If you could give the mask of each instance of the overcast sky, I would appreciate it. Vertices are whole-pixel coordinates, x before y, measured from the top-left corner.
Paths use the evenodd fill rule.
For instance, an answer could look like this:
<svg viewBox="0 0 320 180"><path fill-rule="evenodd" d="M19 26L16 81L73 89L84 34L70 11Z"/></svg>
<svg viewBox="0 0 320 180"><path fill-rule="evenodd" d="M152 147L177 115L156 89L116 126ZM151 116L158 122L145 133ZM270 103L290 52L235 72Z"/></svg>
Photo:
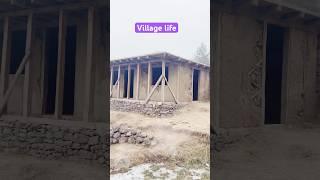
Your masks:
<svg viewBox="0 0 320 180"><path fill-rule="evenodd" d="M111 47L110 52L111 60L120 58L143 55L153 53L165 51L188 59L192 59L197 48L203 42L207 47L209 52L210 40L210 0L110 0L111 21L110 28L110 45ZM136 22L177 22L179 25L179 33L135 33L134 26Z"/></svg>

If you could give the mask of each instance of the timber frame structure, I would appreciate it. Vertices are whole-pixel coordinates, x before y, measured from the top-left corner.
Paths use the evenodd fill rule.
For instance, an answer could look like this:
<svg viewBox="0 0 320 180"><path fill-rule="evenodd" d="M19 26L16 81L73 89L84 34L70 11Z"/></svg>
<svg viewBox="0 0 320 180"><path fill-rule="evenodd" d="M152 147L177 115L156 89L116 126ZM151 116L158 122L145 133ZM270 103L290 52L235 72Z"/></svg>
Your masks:
<svg viewBox="0 0 320 180"><path fill-rule="evenodd" d="M110 63L110 97L113 99L129 99L143 102L144 103L148 103L149 101L165 103L166 102L173 102L177 104L181 102L188 102L193 101L195 96L200 101L209 101L209 66L204 64L198 63L164 52L165 53L157 53L135 57L112 60ZM158 74L156 75L156 70Z"/></svg>
<svg viewBox="0 0 320 180"><path fill-rule="evenodd" d="M12 115L25 118L33 117L55 119L69 119L83 121L106 121L107 116L106 107L106 74L105 69L106 65L107 37L107 2L103 0L21 0L0 0L0 42L1 68L0 91L0 112L2 117ZM21 44L25 45L23 58L21 58Z"/></svg>

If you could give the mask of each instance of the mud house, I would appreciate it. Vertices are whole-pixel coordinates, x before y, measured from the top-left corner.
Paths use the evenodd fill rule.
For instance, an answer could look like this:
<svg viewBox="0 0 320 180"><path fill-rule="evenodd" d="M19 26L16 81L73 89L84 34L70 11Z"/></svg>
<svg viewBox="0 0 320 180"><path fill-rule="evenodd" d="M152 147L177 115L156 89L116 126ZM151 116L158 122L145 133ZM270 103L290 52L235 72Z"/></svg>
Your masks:
<svg viewBox="0 0 320 180"><path fill-rule="evenodd" d="M215 128L233 128L262 126L266 124L315 123L320 123L319 111L320 63L320 40L319 35L320 23L320 2L316 0L305 1L289 0L236 0L230 1L214 0L213 5L213 15L211 19L213 24L213 42L214 60L212 81L214 82L212 93L215 100L213 103Z"/></svg>
<svg viewBox="0 0 320 180"><path fill-rule="evenodd" d="M117 100L121 100L125 99L139 101L146 103L151 102L176 102L174 103L197 101L209 101L209 66L191 61L168 53L157 53L153 54L128 58L112 60L110 65L111 71L110 78L110 94L112 99Z"/></svg>
<svg viewBox="0 0 320 180"><path fill-rule="evenodd" d="M106 75L105 69L107 56L107 5L105 0L80 0L76 1L62 0L0 0L0 35L1 79L0 89L1 98L0 105L2 116L14 115L21 117L45 117L51 119L69 119L83 121L106 121Z"/></svg>

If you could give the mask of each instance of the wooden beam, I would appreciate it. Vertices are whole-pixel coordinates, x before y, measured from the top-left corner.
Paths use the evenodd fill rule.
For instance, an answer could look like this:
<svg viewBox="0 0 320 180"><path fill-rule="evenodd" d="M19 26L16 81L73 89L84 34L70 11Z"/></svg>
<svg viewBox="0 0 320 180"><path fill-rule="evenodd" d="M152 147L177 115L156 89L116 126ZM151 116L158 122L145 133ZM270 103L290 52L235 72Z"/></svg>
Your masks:
<svg viewBox="0 0 320 180"><path fill-rule="evenodd" d="M150 91L151 82L152 72L152 66L151 62L148 62L148 72L147 87L147 95Z"/></svg>
<svg viewBox="0 0 320 180"><path fill-rule="evenodd" d="M166 82L170 92L171 92L172 95L174 99L176 104L178 104L178 101L172 90L166 77L164 76L163 80L164 78Z"/></svg>
<svg viewBox="0 0 320 180"><path fill-rule="evenodd" d="M113 66L111 66L110 80L110 97L112 97L113 81L113 73L114 69L113 71Z"/></svg>
<svg viewBox="0 0 320 180"><path fill-rule="evenodd" d="M66 19L66 15L64 10L60 10L59 15L59 27L58 44L58 48L57 67L57 71L56 88L55 107L55 111L54 115L57 119L61 117L62 113L63 105L63 98L64 80L65 60L65 56L66 36L66 23L67 25ZM89 41L88 44L90 43Z"/></svg>
<svg viewBox="0 0 320 180"><path fill-rule="evenodd" d="M129 63L128 68L128 75L127 90L127 98L128 100L130 96L130 92L131 78L131 66Z"/></svg>
<svg viewBox="0 0 320 180"><path fill-rule="evenodd" d="M121 72L120 74L121 70L121 66L119 64L118 71L118 78L117 82L118 80L117 89L117 98L120 98L120 78Z"/></svg>
<svg viewBox="0 0 320 180"><path fill-rule="evenodd" d="M140 79L141 69L141 65L139 62L137 65L137 77L136 82L137 80L136 84L137 82L136 87L136 98L138 101L139 97L139 93Z"/></svg>
<svg viewBox="0 0 320 180"><path fill-rule="evenodd" d="M88 17L87 22L88 20L87 40L87 50L86 61L85 82L85 93L84 97L85 97L84 103L83 114L83 120L88 122L92 119L93 115L93 98L94 78L93 80L94 74L94 44L95 24L95 8L91 6L88 10Z"/></svg>
<svg viewBox="0 0 320 180"><path fill-rule="evenodd" d="M30 60L26 62L25 67L24 82L23 101L22 100L23 106L23 116L26 117L29 115L32 103L32 87L31 83L32 73L33 73L31 69L32 67L31 63L32 59L32 57L31 58L30 56ZM33 14L29 14L28 17L27 27L26 38L26 42L25 53L27 54L29 52L32 52L32 46L33 34ZM32 55L32 53L31 53L31 57Z"/></svg>
<svg viewBox="0 0 320 180"><path fill-rule="evenodd" d="M7 16L4 20L3 33L2 51L1 70L0 94L3 101L5 94L5 93L8 87L8 82L9 78L8 73L9 75L10 59L11 40L10 22L10 18L8 17ZM6 112L6 108L5 106L2 112Z"/></svg>
<svg viewBox="0 0 320 180"><path fill-rule="evenodd" d="M21 74L25 67L25 65L28 61L30 56L30 52L27 52L18 68L18 69L15 75L14 76L14 77L10 84L8 89L5 94L5 95L2 100L0 106L0 110L1 116L3 111L3 110L6 105L11 94L12 93L15 86L17 82L18 78Z"/></svg>
<svg viewBox="0 0 320 180"><path fill-rule="evenodd" d="M161 86L162 90L161 89L162 93L162 102L166 101L165 100L165 82L164 78L162 78ZM165 76L165 62L163 59L162 64L162 77L166 77Z"/></svg>
<svg viewBox="0 0 320 180"><path fill-rule="evenodd" d="M163 80L163 76L161 75L154 86L150 93L148 95L145 101L145 103L148 103L153 94L155 90L159 85L162 80Z"/></svg>

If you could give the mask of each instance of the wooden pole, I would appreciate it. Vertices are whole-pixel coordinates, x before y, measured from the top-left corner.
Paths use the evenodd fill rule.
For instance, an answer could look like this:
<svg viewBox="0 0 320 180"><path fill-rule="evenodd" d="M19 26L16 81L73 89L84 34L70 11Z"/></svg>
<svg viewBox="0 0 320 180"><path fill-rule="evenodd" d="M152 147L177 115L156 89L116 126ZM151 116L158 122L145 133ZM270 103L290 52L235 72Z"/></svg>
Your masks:
<svg viewBox="0 0 320 180"><path fill-rule="evenodd" d="M131 66L129 63L128 68L128 75L127 90L127 99L131 98L130 97L130 92L131 78Z"/></svg>
<svg viewBox="0 0 320 180"><path fill-rule="evenodd" d="M32 95L31 78L31 74L33 73L31 69L32 67L31 65L32 57L26 62L25 66L24 83L23 99L22 104L23 102L23 116L26 117L29 115L32 103L31 104L32 99ZM25 53L31 52L31 47L33 36L32 38L33 32L33 14L29 14L28 18L27 27L26 38L26 42Z"/></svg>
<svg viewBox="0 0 320 180"><path fill-rule="evenodd" d="M113 81L113 66L111 66L111 70L110 79L110 97L112 97Z"/></svg>
<svg viewBox="0 0 320 180"><path fill-rule="evenodd" d="M136 100L140 99L139 98L139 91L140 81L140 77L141 71L140 73L141 69L141 65L139 62L137 65L137 78L136 82L137 80L136 85Z"/></svg>
<svg viewBox="0 0 320 180"><path fill-rule="evenodd" d="M165 100L165 82L164 78L162 78L161 86L162 90L162 102L166 101ZM165 76L165 62L163 59L162 64L162 77L166 77Z"/></svg>
<svg viewBox="0 0 320 180"><path fill-rule="evenodd" d="M147 95L150 91L150 87L152 82L151 83L151 79L152 71L151 73L152 69L152 65L151 62L148 62L148 74L147 89Z"/></svg>
<svg viewBox="0 0 320 180"><path fill-rule="evenodd" d="M165 80L169 89L169 90L171 93L174 99L176 104L178 104L178 101L173 92L166 77L164 77Z"/></svg>
<svg viewBox="0 0 320 180"><path fill-rule="evenodd" d="M25 66L25 65L29 59L30 53L31 52L27 52L18 68L18 69L15 75L14 76L14 77L10 84L8 89L5 94L5 95L2 100L1 103L0 108L0 112L2 115L3 109L7 103L8 100L17 82L18 78L21 74Z"/></svg>
<svg viewBox="0 0 320 180"><path fill-rule="evenodd" d="M161 75L159 78L151 91L148 95L145 101L145 103L148 103L155 90L159 85L162 80L163 80L163 76Z"/></svg>
<svg viewBox="0 0 320 180"><path fill-rule="evenodd" d="M177 89L177 94L176 92L177 96L177 100L179 100L180 86L180 68L181 64L179 62L177 65L177 80L178 78L177 83L177 87L176 85Z"/></svg>
<svg viewBox="0 0 320 180"><path fill-rule="evenodd" d="M120 78L121 72L120 74L121 68L121 67L119 64L118 71L118 78L117 82L118 80L117 89L117 98L120 98Z"/></svg>
<svg viewBox="0 0 320 180"><path fill-rule="evenodd" d="M8 77L9 72L10 58L11 38L10 23L10 19L11 18L7 17L4 19L3 34L2 51L1 70L1 82L0 86L1 100L3 100L7 89L8 87L8 81L9 75ZM6 107L5 106L2 112L4 112L6 111Z"/></svg>
<svg viewBox="0 0 320 180"><path fill-rule="evenodd" d="M88 21L87 42L87 51L86 62L85 83L85 98L83 112L83 120L87 122L88 122L92 119L93 113L93 91L94 81L93 76L94 70L94 63L93 59L94 53L94 39L95 15L95 11L94 7L90 7L88 10Z"/></svg>
<svg viewBox="0 0 320 180"><path fill-rule="evenodd" d="M59 27L58 44L57 71L56 88L55 107L55 111L54 115L56 119L60 118L60 117L62 113L63 99L64 79L65 59L65 48L66 40L65 42L66 36L66 21L65 12L62 10L60 10L59 15Z"/></svg>

